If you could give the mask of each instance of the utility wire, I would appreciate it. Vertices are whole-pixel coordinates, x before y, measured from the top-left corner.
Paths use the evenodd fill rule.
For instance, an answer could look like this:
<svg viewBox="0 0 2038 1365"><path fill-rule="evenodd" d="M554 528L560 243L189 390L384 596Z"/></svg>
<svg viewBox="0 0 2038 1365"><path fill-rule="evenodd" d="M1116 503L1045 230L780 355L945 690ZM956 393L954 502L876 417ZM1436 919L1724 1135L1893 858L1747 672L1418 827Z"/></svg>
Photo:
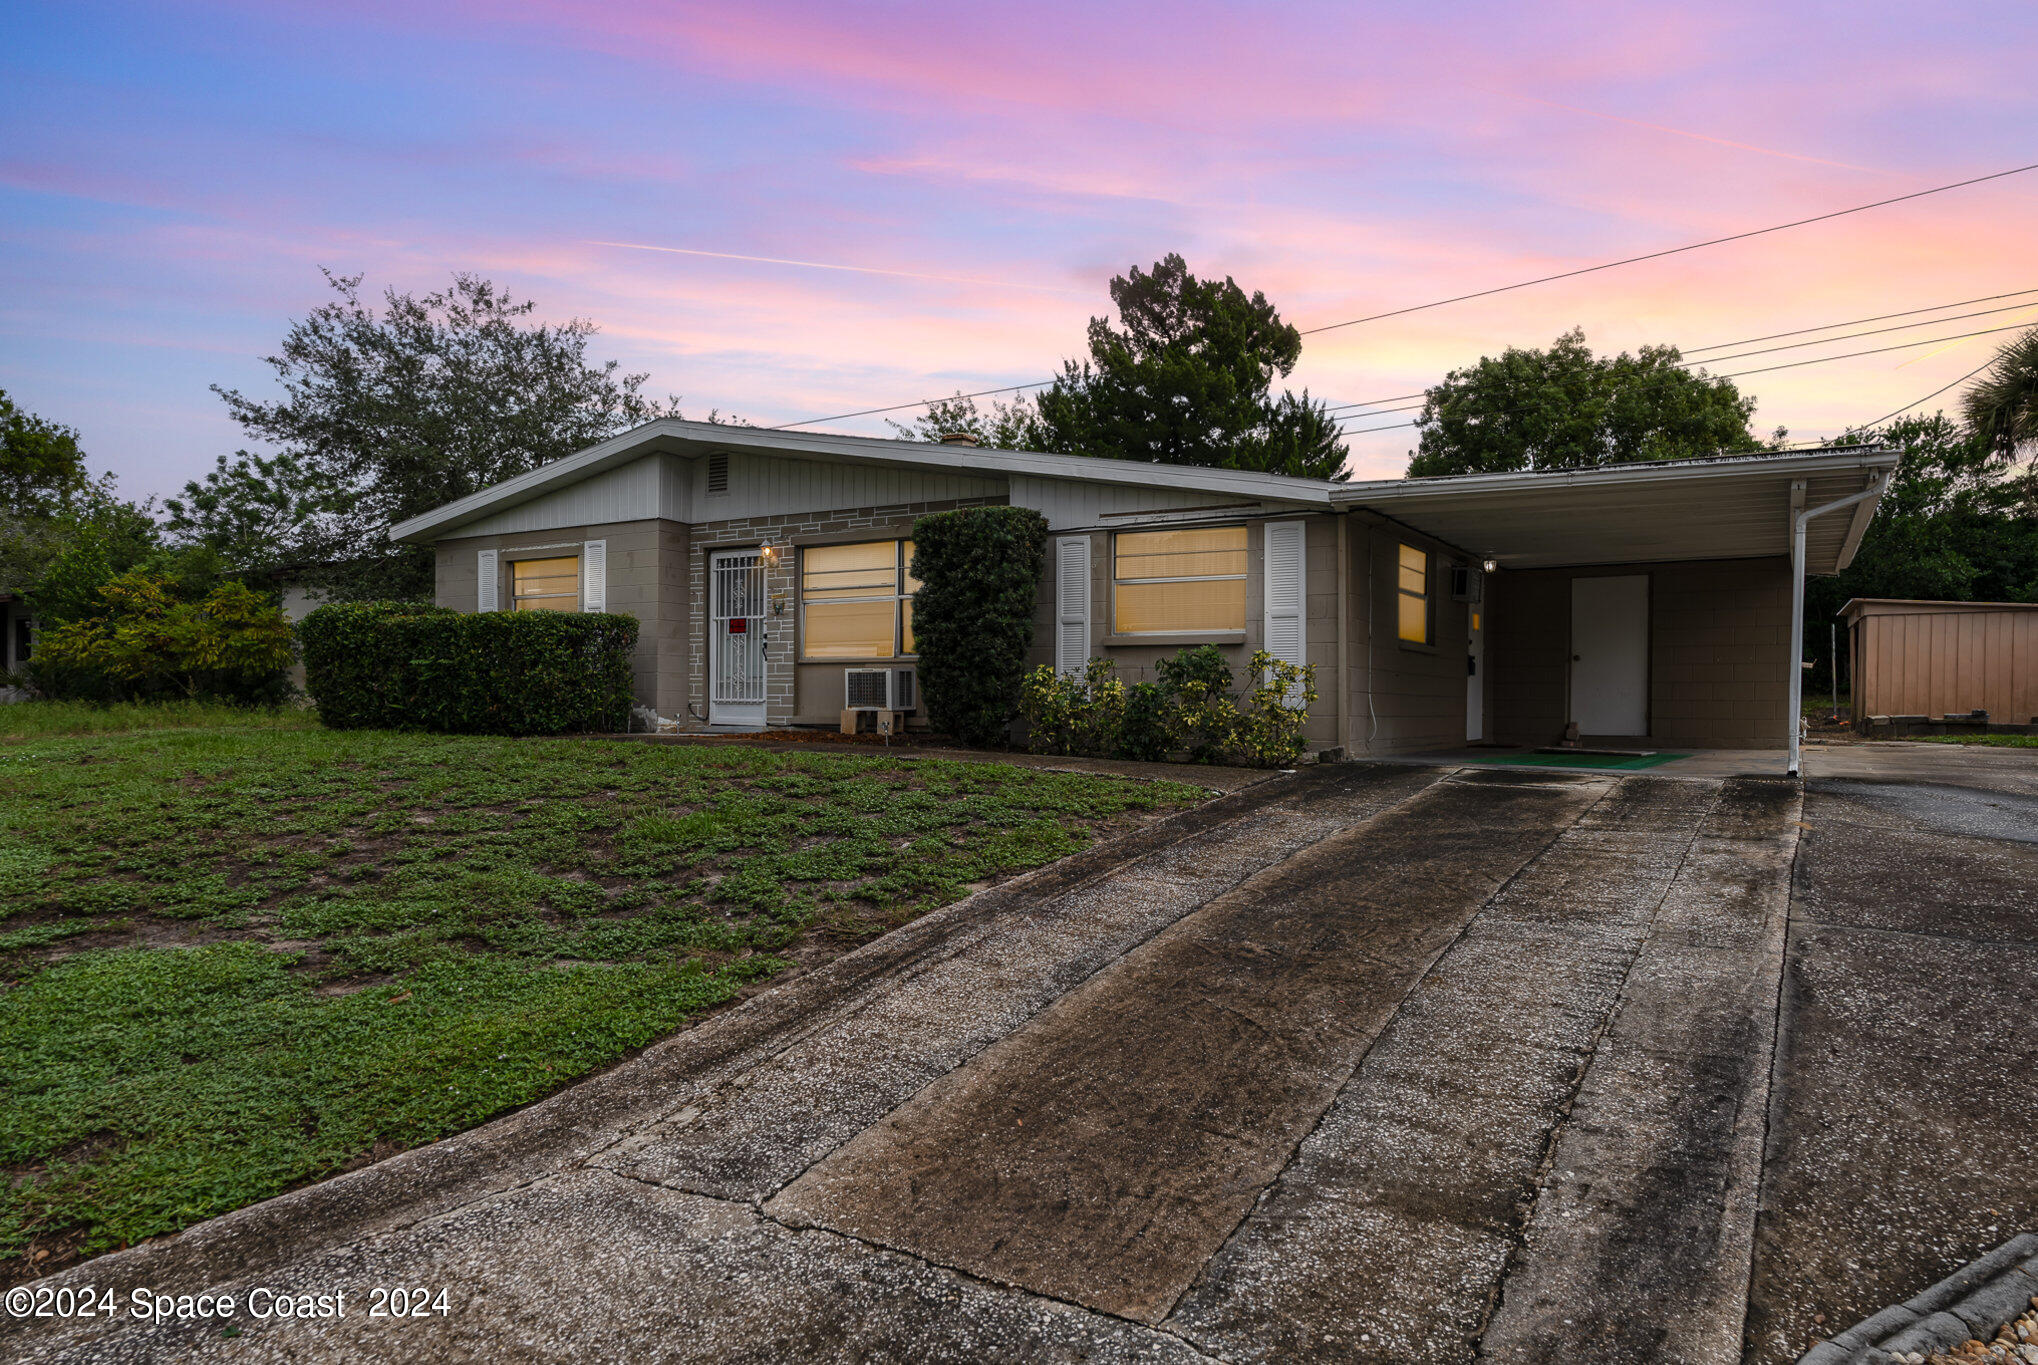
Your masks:
<svg viewBox="0 0 2038 1365"><path fill-rule="evenodd" d="M1894 418L1916 408L1951 389L1972 379L1997 364L1997 358L1993 357L1981 366L1937 389L1921 398L1871 422L1848 428L1852 430L1869 430L1880 426Z"/></svg>
<svg viewBox="0 0 2038 1365"><path fill-rule="evenodd" d="M1820 215L1555 274L1354 319L1301 330L1301 335L1312 335L1512 291L1800 227L2028 172L2038 168L2035 163ZM943 398L898 404L781 424L769 429L784 430L864 416L930 406ZM1054 380L985 390L958 396L971 398L1045 387Z"/></svg>
<svg viewBox="0 0 2038 1365"><path fill-rule="evenodd" d="M1961 307L1976 303L1993 302L2002 298L2021 297L2038 293L2038 289L2017 291L1911 310L1761 336L1696 348L1681 348L1686 355L1690 355L1742 345L1823 331L1939 311L1946 308ZM1930 325L1928 322L1913 325Z"/></svg>
<svg viewBox="0 0 2038 1365"><path fill-rule="evenodd" d="M2027 303L1938 318L1828 337L1702 360L1680 360L1681 365L1716 364L1753 356L1822 345L1942 323L1992 315L2010 311L2031 311L2038 304Z"/></svg>
<svg viewBox="0 0 2038 1365"><path fill-rule="evenodd" d="M1304 336L1404 315L1562 280L1805 226L2027 172L2038 168L2037 162L2015 168L1802 219L1581 268L1326 325L1301 330Z"/></svg>
<svg viewBox="0 0 2038 1365"><path fill-rule="evenodd" d="M1988 329L1952 336L1935 338L1826 357L1759 368L1716 377L1731 378L1847 359L1928 345L2009 331L2025 330L2024 325L2018 324L2005 327Z"/></svg>

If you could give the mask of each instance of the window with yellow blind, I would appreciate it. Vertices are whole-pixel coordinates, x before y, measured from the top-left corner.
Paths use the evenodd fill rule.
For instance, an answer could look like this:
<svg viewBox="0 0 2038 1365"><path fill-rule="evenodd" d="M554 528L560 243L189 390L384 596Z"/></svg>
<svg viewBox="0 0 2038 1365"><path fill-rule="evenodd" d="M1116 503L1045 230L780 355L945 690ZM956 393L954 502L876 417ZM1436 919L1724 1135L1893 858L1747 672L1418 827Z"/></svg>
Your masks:
<svg viewBox="0 0 2038 1365"><path fill-rule="evenodd" d="M909 573L915 547L909 539L801 548L801 656L813 660L872 660L915 654L911 617L912 598L920 584Z"/></svg>
<svg viewBox="0 0 2038 1365"><path fill-rule="evenodd" d="M1433 617L1429 557L1427 553L1409 545L1400 544L1397 579L1398 633L1400 641L1421 644L1433 644Z"/></svg>
<svg viewBox="0 0 2038 1365"><path fill-rule="evenodd" d="M1244 630L1246 621L1247 529L1243 526L1118 533L1114 539L1113 631L1118 634L1212 633Z"/></svg>
<svg viewBox="0 0 2038 1365"><path fill-rule="evenodd" d="M537 559L521 559L512 562L512 598L514 610L548 610L574 612L580 609L580 559L577 555Z"/></svg>

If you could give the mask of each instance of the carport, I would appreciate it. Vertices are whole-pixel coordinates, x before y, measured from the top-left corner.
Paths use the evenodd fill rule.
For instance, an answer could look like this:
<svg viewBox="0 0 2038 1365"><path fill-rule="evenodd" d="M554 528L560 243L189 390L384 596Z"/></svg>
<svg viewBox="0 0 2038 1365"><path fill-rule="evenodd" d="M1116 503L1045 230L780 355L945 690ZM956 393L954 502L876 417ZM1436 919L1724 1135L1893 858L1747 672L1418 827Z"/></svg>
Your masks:
<svg viewBox="0 0 2038 1365"><path fill-rule="evenodd" d="M1532 746L1552 744L1572 726L1585 743L1716 749L1784 749L1787 771L1796 775L1805 575L1838 573L1852 560L1900 452L1861 445L1796 454L1761 453L1568 470L1351 483L1332 493L1334 503L1368 512L1448 546L1484 575L1467 591L1468 737ZM1380 655L1370 648L1363 686L1370 688Z"/></svg>

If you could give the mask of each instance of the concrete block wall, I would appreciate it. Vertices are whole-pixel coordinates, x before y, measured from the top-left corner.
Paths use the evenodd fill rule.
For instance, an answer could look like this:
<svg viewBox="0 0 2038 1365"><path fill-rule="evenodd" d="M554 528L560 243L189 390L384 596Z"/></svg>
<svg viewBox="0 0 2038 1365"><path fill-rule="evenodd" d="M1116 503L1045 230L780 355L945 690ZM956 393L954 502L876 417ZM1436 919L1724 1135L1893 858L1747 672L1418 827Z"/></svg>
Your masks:
<svg viewBox="0 0 2038 1365"><path fill-rule="evenodd" d="M1487 622L1496 737L1504 742L1543 745L1560 737L1569 718L1570 614L1571 579L1577 576L1647 574L1650 578L1650 734L1642 737L1662 747L1774 748L1788 743L1789 561L1771 558L1501 572L1491 581Z"/></svg>

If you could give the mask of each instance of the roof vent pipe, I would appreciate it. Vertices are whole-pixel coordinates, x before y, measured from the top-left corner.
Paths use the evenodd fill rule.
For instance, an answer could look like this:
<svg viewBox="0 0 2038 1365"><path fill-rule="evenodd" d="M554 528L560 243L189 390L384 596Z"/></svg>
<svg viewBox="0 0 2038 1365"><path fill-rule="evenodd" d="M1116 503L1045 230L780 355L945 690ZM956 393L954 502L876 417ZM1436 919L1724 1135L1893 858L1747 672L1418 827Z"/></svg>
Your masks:
<svg viewBox="0 0 2038 1365"><path fill-rule="evenodd" d="M965 431L943 432L939 437L939 443L945 445L977 446L979 443L973 435Z"/></svg>

